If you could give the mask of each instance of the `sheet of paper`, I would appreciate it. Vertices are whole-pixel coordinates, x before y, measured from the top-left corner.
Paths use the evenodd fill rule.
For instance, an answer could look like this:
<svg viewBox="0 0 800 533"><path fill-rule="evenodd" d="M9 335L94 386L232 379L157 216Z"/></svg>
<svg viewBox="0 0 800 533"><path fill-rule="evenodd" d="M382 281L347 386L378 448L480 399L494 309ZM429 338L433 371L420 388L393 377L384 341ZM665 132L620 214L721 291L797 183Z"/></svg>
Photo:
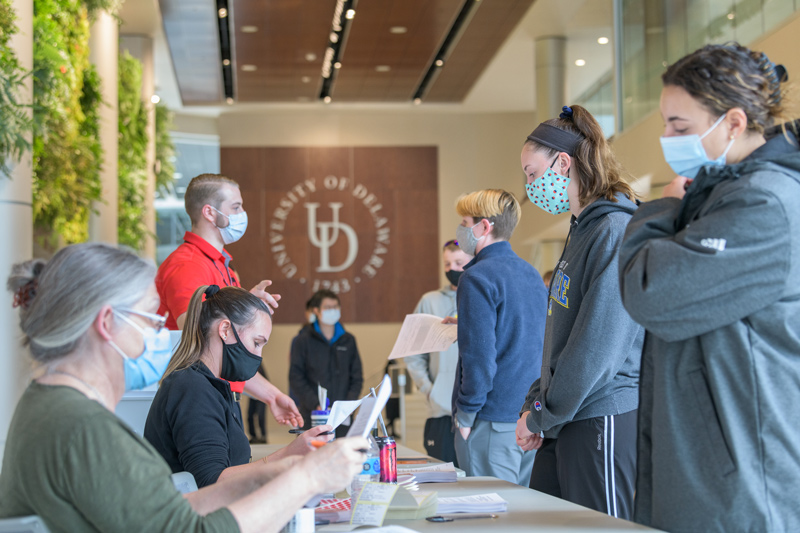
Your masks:
<svg viewBox="0 0 800 533"><path fill-rule="evenodd" d="M369 525L380 526L382 525L390 504L394 496L398 489L398 485L394 484L373 482L366 482L352 510L351 524Z"/></svg>
<svg viewBox="0 0 800 533"><path fill-rule="evenodd" d="M391 379L385 374L377 394L377 398L369 396L361 399L361 406L354 422L348 431L347 436L359 436L366 438L371 430L374 426L380 413L389 399L392 390Z"/></svg>
<svg viewBox="0 0 800 533"><path fill-rule="evenodd" d="M331 407L331 408L327 423L335 429L345 421L362 403L363 399L359 400L347 401L335 401Z"/></svg>
<svg viewBox="0 0 800 533"><path fill-rule="evenodd" d="M319 405L321 410L327 410L327 389L318 384L318 397Z"/></svg>
<svg viewBox="0 0 800 533"><path fill-rule="evenodd" d="M454 472L455 468L452 462L446 463L435 463L422 466L418 465L413 465L409 466L403 465L398 465L398 471L411 472Z"/></svg>
<svg viewBox="0 0 800 533"><path fill-rule="evenodd" d="M457 324L442 324L442 317L426 314L408 314L405 318L389 359L396 359L419 354L443 351L450 347L457 339Z"/></svg>

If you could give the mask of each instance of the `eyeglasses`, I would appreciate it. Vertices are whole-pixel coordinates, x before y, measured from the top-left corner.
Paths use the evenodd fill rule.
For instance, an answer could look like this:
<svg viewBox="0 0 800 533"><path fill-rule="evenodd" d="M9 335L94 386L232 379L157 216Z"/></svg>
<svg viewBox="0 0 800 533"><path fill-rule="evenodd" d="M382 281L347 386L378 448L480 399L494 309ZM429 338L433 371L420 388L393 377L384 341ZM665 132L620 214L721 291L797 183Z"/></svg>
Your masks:
<svg viewBox="0 0 800 533"><path fill-rule="evenodd" d="M161 331L165 326L169 314L168 312L163 316L157 314L141 311L130 309L119 309L119 311L140 316L145 318L149 320L153 323L153 326L157 333Z"/></svg>
<svg viewBox="0 0 800 533"><path fill-rule="evenodd" d="M449 240L444 244L443 248L446 248L451 245L455 245L458 246L458 244L459 244L457 240Z"/></svg>

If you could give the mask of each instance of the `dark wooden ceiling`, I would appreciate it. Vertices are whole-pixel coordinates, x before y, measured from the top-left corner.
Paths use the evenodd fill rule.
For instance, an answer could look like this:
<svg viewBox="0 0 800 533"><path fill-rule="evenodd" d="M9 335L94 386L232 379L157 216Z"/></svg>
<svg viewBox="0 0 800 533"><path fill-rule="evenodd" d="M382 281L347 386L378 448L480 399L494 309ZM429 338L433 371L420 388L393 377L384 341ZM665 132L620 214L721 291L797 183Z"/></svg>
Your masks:
<svg viewBox="0 0 800 533"><path fill-rule="evenodd" d="M471 14L458 37L446 51L446 61L427 86L422 100L436 102L461 102L534 0L359 0L339 59L341 63L328 93L336 102L406 102L411 100L431 67L466 2L471 2ZM282 102L315 101L321 96L323 59L328 46L336 0L229 0L229 29L233 37L232 65L234 85L234 100L238 102ZM224 101L222 90L222 61L219 50L219 36L216 30L217 6L213 0L160 0L165 29L184 105L218 104ZM406 28L405 33L392 33L393 26ZM254 26L258 31L242 31Z"/></svg>

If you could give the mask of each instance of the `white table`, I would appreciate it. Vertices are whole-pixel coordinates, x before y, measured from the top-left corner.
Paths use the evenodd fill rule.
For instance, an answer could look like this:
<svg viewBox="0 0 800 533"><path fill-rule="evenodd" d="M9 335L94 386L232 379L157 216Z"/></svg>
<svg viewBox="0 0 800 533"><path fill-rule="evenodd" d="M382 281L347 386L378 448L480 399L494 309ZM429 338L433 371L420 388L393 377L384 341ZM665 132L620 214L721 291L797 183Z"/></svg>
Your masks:
<svg viewBox="0 0 800 533"><path fill-rule="evenodd" d="M602 531L606 533L653 530L631 522L614 518L604 514L534 490L491 477L462 477L455 483L433 483L421 485L422 490L435 491L441 496L462 496L495 492L508 502L508 512L498 514L498 519L457 520L453 522L434 523L423 520L386 520L384 525L399 525L421 532L451 533L496 531L501 532L532 532L583 533L591 531ZM253 460L257 460L279 449L281 445L252 445ZM425 457L434 462L440 462L423 454L398 444L397 458ZM325 532L325 526L316 529L321 533ZM355 531L370 530L363 527Z"/></svg>

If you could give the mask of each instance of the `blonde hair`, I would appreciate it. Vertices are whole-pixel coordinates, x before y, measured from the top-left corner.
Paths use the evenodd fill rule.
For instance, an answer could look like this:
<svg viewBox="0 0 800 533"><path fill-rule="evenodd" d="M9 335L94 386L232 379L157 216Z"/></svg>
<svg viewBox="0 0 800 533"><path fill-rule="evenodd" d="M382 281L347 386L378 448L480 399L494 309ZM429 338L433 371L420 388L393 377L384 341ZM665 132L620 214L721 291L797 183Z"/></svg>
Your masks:
<svg viewBox="0 0 800 533"><path fill-rule="evenodd" d="M185 209L190 218L193 225L198 223L201 217L202 209L205 205L210 205L218 209L224 200L221 191L221 186L227 184L238 188L239 186L237 182L223 175L206 173L198 175L191 180L184 194Z"/></svg>
<svg viewBox="0 0 800 533"><path fill-rule="evenodd" d="M215 285L198 287L190 301L180 342L161 380L162 381L173 372L187 368L198 362L208 347L211 327L216 320L226 317L236 327L243 327L253 322L259 310L269 315L269 311L263 301L246 290L238 287L229 286L221 289ZM205 302L202 296L206 296Z"/></svg>
<svg viewBox="0 0 800 533"><path fill-rule="evenodd" d="M519 202L512 193L501 189L485 189L461 196L457 201L456 210L459 216L469 216L476 223L485 218L493 223L492 231L496 239L509 240L521 217L521 208Z"/></svg>

